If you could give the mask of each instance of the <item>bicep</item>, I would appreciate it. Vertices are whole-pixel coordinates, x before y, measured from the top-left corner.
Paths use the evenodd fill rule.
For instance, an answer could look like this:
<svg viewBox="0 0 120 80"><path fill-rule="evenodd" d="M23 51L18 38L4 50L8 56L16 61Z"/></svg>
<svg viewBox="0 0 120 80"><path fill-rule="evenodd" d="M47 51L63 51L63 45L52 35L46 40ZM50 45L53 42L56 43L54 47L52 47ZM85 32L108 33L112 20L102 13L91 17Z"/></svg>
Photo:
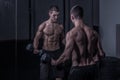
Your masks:
<svg viewBox="0 0 120 80"><path fill-rule="evenodd" d="M38 31L37 32L35 37L37 38L41 38L43 33L44 32Z"/></svg>
<svg viewBox="0 0 120 80"><path fill-rule="evenodd" d="M72 36L71 35L67 35L66 37L66 41L65 50L66 55L70 55L72 53L74 46L74 40Z"/></svg>
<svg viewBox="0 0 120 80"><path fill-rule="evenodd" d="M45 26L41 25L38 27L38 29L36 33L35 38L41 38L43 34L43 27Z"/></svg>

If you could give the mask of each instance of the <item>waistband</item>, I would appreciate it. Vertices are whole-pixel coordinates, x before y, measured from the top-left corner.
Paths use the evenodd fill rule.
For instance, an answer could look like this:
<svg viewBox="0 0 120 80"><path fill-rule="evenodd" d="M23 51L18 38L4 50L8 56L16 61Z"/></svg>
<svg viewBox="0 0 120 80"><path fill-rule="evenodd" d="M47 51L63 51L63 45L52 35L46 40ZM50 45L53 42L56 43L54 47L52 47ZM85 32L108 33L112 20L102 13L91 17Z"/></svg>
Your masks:
<svg viewBox="0 0 120 80"><path fill-rule="evenodd" d="M71 69L78 69L91 67L97 67L97 64L96 63L94 64L83 66L72 66Z"/></svg>
<svg viewBox="0 0 120 80"><path fill-rule="evenodd" d="M62 51L62 49L53 50L53 51L42 49L43 52L50 53L56 53L60 51Z"/></svg>

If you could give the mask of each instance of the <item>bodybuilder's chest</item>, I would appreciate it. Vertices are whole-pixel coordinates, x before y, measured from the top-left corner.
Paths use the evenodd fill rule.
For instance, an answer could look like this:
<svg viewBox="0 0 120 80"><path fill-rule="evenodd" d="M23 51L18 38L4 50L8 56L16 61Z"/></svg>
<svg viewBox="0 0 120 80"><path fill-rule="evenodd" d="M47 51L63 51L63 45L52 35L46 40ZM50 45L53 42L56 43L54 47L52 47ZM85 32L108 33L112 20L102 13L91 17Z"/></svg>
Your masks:
<svg viewBox="0 0 120 80"><path fill-rule="evenodd" d="M45 35L51 36L52 35L57 35L61 34L61 30L59 28L51 27L46 27L43 31Z"/></svg>

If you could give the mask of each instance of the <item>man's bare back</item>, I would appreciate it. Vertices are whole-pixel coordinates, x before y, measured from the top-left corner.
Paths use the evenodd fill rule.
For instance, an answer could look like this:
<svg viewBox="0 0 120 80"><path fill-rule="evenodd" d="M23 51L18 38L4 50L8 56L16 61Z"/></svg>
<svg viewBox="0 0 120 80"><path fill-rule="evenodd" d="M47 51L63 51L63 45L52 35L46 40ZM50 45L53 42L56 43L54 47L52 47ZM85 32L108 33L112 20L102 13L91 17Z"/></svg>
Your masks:
<svg viewBox="0 0 120 80"><path fill-rule="evenodd" d="M86 49L87 49L87 37L83 29L79 27L76 27L72 29L69 33L70 34L73 36L74 42L74 46L72 54L72 65L75 66L82 65L86 64L86 60L87 62L86 58L88 57L84 56L88 54L86 53L88 53Z"/></svg>
<svg viewBox="0 0 120 80"><path fill-rule="evenodd" d="M100 39L99 35L96 31L91 28L87 26L85 26L84 29L88 38L88 51L90 54L92 58L95 62L98 61L99 61L100 57L105 56L105 54L100 43Z"/></svg>
<svg viewBox="0 0 120 80"><path fill-rule="evenodd" d="M75 37L75 43L76 43L74 47L74 50L72 54L73 66L77 66L75 65L82 66L91 65L97 63L95 62L99 61L99 57L104 55L104 51L103 53L102 49L100 49L99 44L99 37L96 31L89 27L85 25L80 29L80 27L77 27L76 30L75 28L73 32L71 31L73 33L76 32L77 33L77 37ZM78 52L80 51L82 51L82 52ZM83 37L80 37L81 36ZM83 44L80 44L81 43ZM79 51L78 50L79 48Z"/></svg>
<svg viewBox="0 0 120 80"><path fill-rule="evenodd" d="M79 26L75 27L70 31L67 34L66 40L67 40L65 51L62 56L58 59L56 63L58 64L62 62L63 62L70 57L70 53L72 52L72 66L85 66L95 64L98 60L99 62L99 57L104 55L104 53L101 48L99 44L99 40L98 35L94 30L89 27L85 25L81 26L83 27Z"/></svg>
<svg viewBox="0 0 120 80"><path fill-rule="evenodd" d="M97 51L95 53L95 49L94 51L95 47L97 49L97 44L96 46L97 42L97 38L98 39L95 33L93 35L93 30L89 28L84 25L83 27L76 27L69 33L73 33L74 38L73 36L74 42L74 47L72 55L72 64L73 62L72 66L82 66L91 65L95 63L95 61L93 57L97 55L97 53L96 55Z"/></svg>
<svg viewBox="0 0 120 80"><path fill-rule="evenodd" d="M61 38L63 34L63 26L57 23L51 23L48 21L46 21L42 23L39 27L38 31L36 32L39 34L38 38L39 36L43 38L44 42L43 43L43 49L52 51L55 50L59 49L60 47L60 43L59 45L60 40L60 36ZM36 36L35 40L37 38Z"/></svg>

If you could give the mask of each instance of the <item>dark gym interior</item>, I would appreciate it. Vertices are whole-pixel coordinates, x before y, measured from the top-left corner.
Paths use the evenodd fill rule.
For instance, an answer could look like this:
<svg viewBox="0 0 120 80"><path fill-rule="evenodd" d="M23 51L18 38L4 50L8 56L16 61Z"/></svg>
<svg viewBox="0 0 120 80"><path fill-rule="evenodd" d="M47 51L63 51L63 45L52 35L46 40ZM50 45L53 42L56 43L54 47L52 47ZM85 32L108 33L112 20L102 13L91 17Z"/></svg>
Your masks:
<svg viewBox="0 0 120 80"><path fill-rule="evenodd" d="M120 0L0 0L0 45L2 69L1 72L2 75L0 80L39 80L39 56L31 53L25 50L26 46L28 43L32 43L33 41L34 36L39 25L40 24L44 21L48 19L48 9L50 5L57 5L60 9L60 15L59 22L63 24L65 29L65 33L66 33L71 29L73 24L71 23L70 18L70 10L73 5L78 4L82 6L85 12L84 15L84 19L85 23L91 27L93 27L99 34L101 38L102 46L106 54L106 58L102 60L102 67L99 72L99 80L120 80L120 36L119 38L120 32L120 11L119 6ZM70 67L66 68L67 74L69 69L69 68Z"/></svg>

